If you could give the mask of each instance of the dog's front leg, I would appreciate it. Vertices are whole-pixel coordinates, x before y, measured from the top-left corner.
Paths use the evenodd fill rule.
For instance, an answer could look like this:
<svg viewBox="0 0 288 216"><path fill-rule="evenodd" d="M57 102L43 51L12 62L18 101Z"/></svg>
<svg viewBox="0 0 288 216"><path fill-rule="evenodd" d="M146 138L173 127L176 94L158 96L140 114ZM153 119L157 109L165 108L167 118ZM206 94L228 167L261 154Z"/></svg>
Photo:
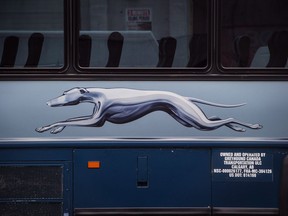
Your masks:
<svg viewBox="0 0 288 216"><path fill-rule="evenodd" d="M97 125L97 122L101 120L97 118L91 118L91 116L87 116L85 117L80 117L69 119L65 121L58 122L53 124L37 128L36 129L37 132L41 133L46 131L51 130L51 133L54 134L60 133L66 126L88 126Z"/></svg>
<svg viewBox="0 0 288 216"><path fill-rule="evenodd" d="M58 123L54 123L54 124L49 125L37 128L34 130L40 133L50 130L51 130L51 133L58 133L62 131L65 127L66 126L58 126L57 127Z"/></svg>
<svg viewBox="0 0 288 216"><path fill-rule="evenodd" d="M62 132L65 128L67 126L61 126L59 127L55 127L51 129L50 133L52 134L56 134Z"/></svg>
<svg viewBox="0 0 288 216"><path fill-rule="evenodd" d="M78 120L88 119L86 118L88 117L76 117L78 118L68 119L65 121L59 122L49 125L40 127L35 129L37 132L41 133L46 131L51 130L51 133L55 134L60 132L67 126L56 126L59 124L66 122L72 121L73 119Z"/></svg>
<svg viewBox="0 0 288 216"><path fill-rule="evenodd" d="M82 116L84 117L79 117L67 119L65 122L77 121L82 120L80 121L90 119L93 117L91 116ZM52 134L56 134L62 132L65 128L67 126L57 126L59 127L55 127L51 129L50 133Z"/></svg>

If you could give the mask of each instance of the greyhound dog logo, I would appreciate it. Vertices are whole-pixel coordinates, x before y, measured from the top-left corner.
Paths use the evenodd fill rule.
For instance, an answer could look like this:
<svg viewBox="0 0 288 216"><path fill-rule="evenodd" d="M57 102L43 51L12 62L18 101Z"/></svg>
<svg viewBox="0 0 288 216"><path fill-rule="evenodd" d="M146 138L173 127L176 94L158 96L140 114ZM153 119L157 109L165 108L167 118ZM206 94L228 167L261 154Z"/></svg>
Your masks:
<svg viewBox="0 0 288 216"><path fill-rule="evenodd" d="M260 129L263 127L259 124L252 124L239 121L233 118L222 119L219 117L206 117L206 115L196 103L219 107L230 108L242 106L246 104L229 105L219 104L206 101L199 99L188 97L184 97L174 93L165 91L153 91L139 90L120 88L109 89L99 88L81 88L77 87L70 90L66 91L60 96L47 102L47 105L54 107L76 105L82 103L91 103L95 105L92 115L72 118L35 129L38 132L44 132L49 130L53 134L60 133L65 127L70 126L99 127L103 126L106 121L117 124L127 123L138 119L154 111L163 111L167 113L184 126L189 127L193 127L200 130L207 131L214 130L220 127L225 126L236 131L241 132L245 131L244 127L252 129Z"/></svg>

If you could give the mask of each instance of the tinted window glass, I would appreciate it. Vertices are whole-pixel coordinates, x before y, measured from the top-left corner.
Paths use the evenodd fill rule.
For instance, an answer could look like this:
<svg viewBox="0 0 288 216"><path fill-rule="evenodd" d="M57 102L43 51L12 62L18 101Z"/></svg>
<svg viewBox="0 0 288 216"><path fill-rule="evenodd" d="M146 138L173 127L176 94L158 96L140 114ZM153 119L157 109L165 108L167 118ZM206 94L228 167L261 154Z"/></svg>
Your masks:
<svg viewBox="0 0 288 216"><path fill-rule="evenodd" d="M220 59L222 67L239 67L262 68L282 68L287 67L288 47L288 0L283 0L220 0L220 7L221 18L220 29L220 46L221 54Z"/></svg>
<svg viewBox="0 0 288 216"><path fill-rule="evenodd" d="M0 67L9 68L61 67L64 63L64 43L63 39L64 35L64 15L63 0L11 0L1 0L0 15L0 54L1 60Z"/></svg>
<svg viewBox="0 0 288 216"><path fill-rule="evenodd" d="M170 67L178 68L205 67L207 63L208 1L208 0L140 0L135 1L127 0L80 0L80 11L79 56L79 65L82 67L117 67L163 68Z"/></svg>

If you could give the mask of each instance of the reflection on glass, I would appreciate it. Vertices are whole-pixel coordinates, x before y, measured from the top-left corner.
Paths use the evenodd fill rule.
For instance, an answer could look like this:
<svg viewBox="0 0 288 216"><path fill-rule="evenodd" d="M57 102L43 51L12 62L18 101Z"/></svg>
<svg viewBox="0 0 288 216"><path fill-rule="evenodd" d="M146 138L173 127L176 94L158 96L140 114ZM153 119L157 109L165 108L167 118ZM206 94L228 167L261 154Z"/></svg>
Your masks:
<svg viewBox="0 0 288 216"><path fill-rule="evenodd" d="M27 0L23 1L17 0L1 0L0 15L0 67L8 68L27 68L50 67L60 67L64 65L64 15L63 0Z"/></svg>
<svg viewBox="0 0 288 216"><path fill-rule="evenodd" d="M79 39L79 66L84 67L156 67L160 68L167 67L205 67L207 64L207 55L208 1L204 0L139 0L135 1L127 0L80 0L80 13L79 22L80 26ZM88 57L89 62L85 61Z"/></svg>
<svg viewBox="0 0 288 216"><path fill-rule="evenodd" d="M252 0L220 0L220 6L221 15L220 42L221 56L220 58L222 67L238 67L265 68L269 67L280 68L288 67L287 59L288 55L288 0Z"/></svg>

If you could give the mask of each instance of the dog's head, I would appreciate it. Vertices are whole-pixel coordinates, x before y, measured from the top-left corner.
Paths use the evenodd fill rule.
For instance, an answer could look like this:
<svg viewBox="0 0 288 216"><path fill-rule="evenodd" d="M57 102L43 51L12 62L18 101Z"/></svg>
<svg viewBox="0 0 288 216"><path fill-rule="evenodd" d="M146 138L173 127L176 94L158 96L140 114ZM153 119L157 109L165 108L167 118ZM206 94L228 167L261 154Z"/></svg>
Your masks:
<svg viewBox="0 0 288 216"><path fill-rule="evenodd" d="M81 88L77 87L64 92L63 95L60 96L47 102L47 105L53 107L61 106L65 106L76 105L82 102L85 98L85 94L90 92L85 88Z"/></svg>

